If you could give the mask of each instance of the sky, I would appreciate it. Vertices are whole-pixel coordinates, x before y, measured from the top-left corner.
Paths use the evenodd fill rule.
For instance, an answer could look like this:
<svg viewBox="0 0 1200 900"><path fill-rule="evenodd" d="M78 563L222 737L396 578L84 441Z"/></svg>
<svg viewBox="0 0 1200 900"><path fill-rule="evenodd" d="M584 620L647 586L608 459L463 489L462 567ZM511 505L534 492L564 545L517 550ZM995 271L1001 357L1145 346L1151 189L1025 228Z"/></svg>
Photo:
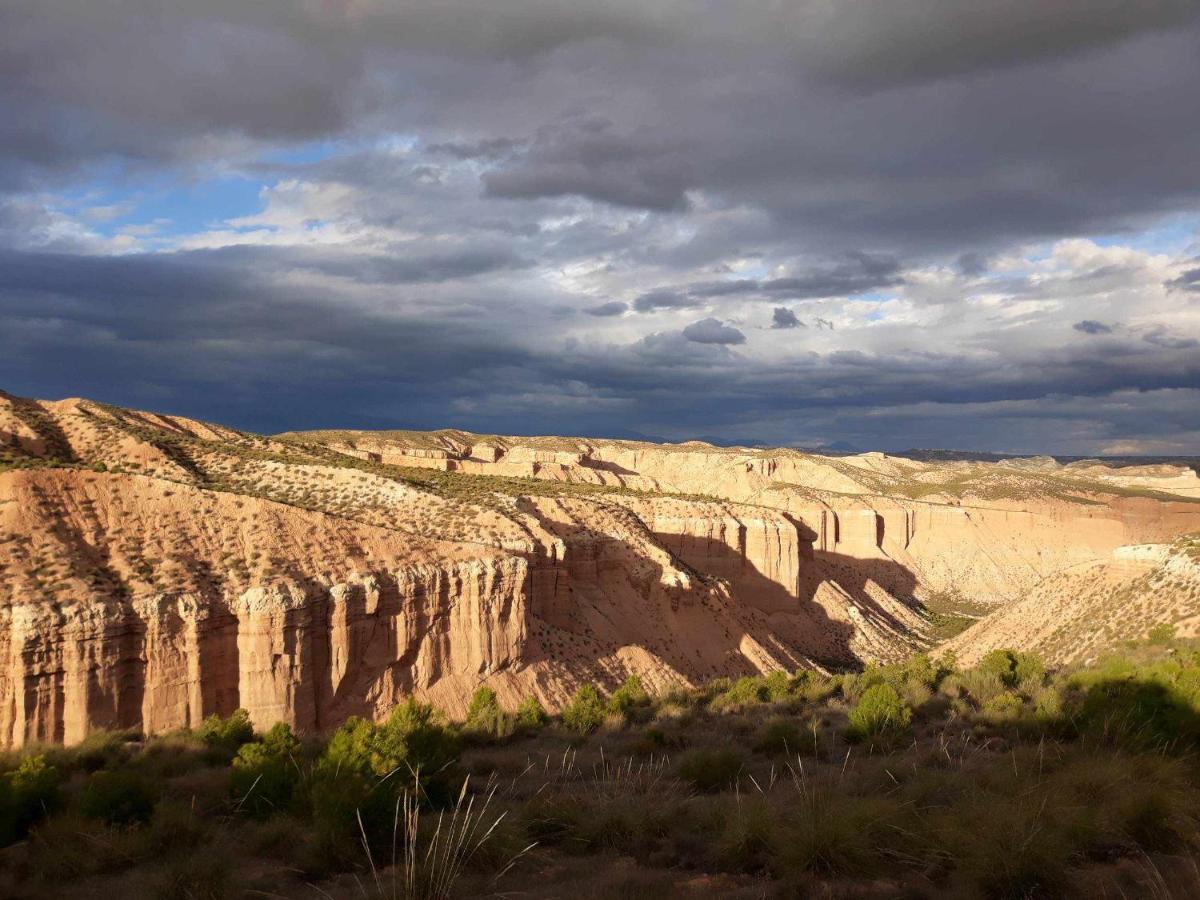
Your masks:
<svg viewBox="0 0 1200 900"><path fill-rule="evenodd" d="M208 419L259 432L309 428L463 428L487 433L580 435L897 450L914 447L1057 454L1200 454L1200 2L1188 0L807 0L558 2L527 0L0 0L0 389L48 399L77 396Z"/></svg>

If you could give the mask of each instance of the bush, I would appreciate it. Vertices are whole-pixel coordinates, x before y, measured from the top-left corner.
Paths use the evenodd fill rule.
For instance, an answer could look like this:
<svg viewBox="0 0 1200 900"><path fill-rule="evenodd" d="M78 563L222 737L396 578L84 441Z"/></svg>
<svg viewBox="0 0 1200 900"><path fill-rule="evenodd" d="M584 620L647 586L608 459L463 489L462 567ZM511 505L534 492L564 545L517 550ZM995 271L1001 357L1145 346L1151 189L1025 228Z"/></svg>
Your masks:
<svg viewBox="0 0 1200 900"><path fill-rule="evenodd" d="M785 753L792 754L809 751L814 743L811 734L806 735L794 719L780 716L768 719L759 730L754 742L754 750L764 753Z"/></svg>
<svg viewBox="0 0 1200 900"><path fill-rule="evenodd" d="M47 764L43 754L24 758L16 770L0 775L0 846L4 846L25 836L31 826L60 805L60 776L55 768Z"/></svg>
<svg viewBox="0 0 1200 900"><path fill-rule="evenodd" d="M251 742L254 737L254 731L247 710L239 708L226 718L214 714L204 719L196 731L197 735L207 747L223 756L232 757L242 745Z"/></svg>
<svg viewBox="0 0 1200 900"><path fill-rule="evenodd" d="M457 751L457 745L452 734L445 728L438 713L432 706L410 699L395 708L386 723L378 726L357 717L351 717L334 733L318 765L323 769L341 770L379 777L388 777L398 772L404 775L417 772L431 775L441 770L452 761Z"/></svg>
<svg viewBox="0 0 1200 900"><path fill-rule="evenodd" d="M912 714L893 687L887 684L877 684L867 690L849 714L850 736L855 739L881 743L891 740L906 730L910 723Z"/></svg>
<svg viewBox="0 0 1200 900"><path fill-rule="evenodd" d="M300 780L300 771L297 759L300 744L289 726L278 722L263 738L261 742L244 744L232 762L231 793L240 809L255 816L264 817L285 809L291 805L295 789Z"/></svg>
<svg viewBox="0 0 1200 900"><path fill-rule="evenodd" d="M488 735L494 737L503 737L513 732L513 719L504 713L499 706L497 696L494 690L482 685L472 696L469 706L465 724L468 731L480 735Z"/></svg>
<svg viewBox="0 0 1200 900"><path fill-rule="evenodd" d="M1176 637L1176 627L1168 623L1161 623L1152 627L1147 634L1147 640L1152 644L1158 646L1169 645Z"/></svg>
<svg viewBox="0 0 1200 900"><path fill-rule="evenodd" d="M990 652L983 657L975 668L975 672L994 674L1005 687L1015 687L1019 684L1034 687L1040 686L1046 674L1045 664L1035 654L1019 652L1007 649L998 649Z"/></svg>
<svg viewBox="0 0 1200 900"><path fill-rule="evenodd" d="M525 698L518 707L516 713L516 723L521 729L532 730L540 729L548 721L548 716L544 708L538 699L532 695Z"/></svg>
<svg viewBox="0 0 1200 900"><path fill-rule="evenodd" d="M715 792L727 788L735 782L743 767L742 755L732 748L699 749L686 753L681 760L679 770L680 777L702 792Z"/></svg>
<svg viewBox="0 0 1200 900"><path fill-rule="evenodd" d="M606 707L598 688L591 684L584 684L577 690L571 703L562 712L563 723L569 729L584 734L594 731L605 721Z"/></svg>
<svg viewBox="0 0 1200 900"><path fill-rule="evenodd" d="M645 690L641 677L633 673L608 699L608 709L623 716L627 721L637 709L648 705L650 701L649 693Z"/></svg>
<svg viewBox="0 0 1200 900"><path fill-rule="evenodd" d="M85 816L118 825L125 825L148 822L153 814L157 794L147 778L134 772L101 770L91 776L82 796L80 808Z"/></svg>
<svg viewBox="0 0 1200 900"><path fill-rule="evenodd" d="M773 702L781 702L790 698L792 694L793 680L785 671L777 670L770 673L763 678L763 682L768 699Z"/></svg>
<svg viewBox="0 0 1200 900"><path fill-rule="evenodd" d="M114 768L128 760L130 753L130 744L142 736L134 731L99 730L88 733L81 742L69 748L63 748L57 752L63 763L62 767L91 772L104 768Z"/></svg>
<svg viewBox="0 0 1200 900"><path fill-rule="evenodd" d="M838 688L838 681L827 675L806 670L798 670L795 675L791 689L792 694L812 703L823 702L835 693Z"/></svg>
<svg viewBox="0 0 1200 900"><path fill-rule="evenodd" d="M457 742L433 707L411 699L396 707L386 723L377 725L357 717L349 718L333 735L314 769L310 794L313 816L320 839L326 843L332 855L357 845L360 817L372 843L381 845L392 836L396 798L407 787L417 786L422 799L434 805L448 801L450 766L458 750Z"/></svg>
<svg viewBox="0 0 1200 900"><path fill-rule="evenodd" d="M764 703L769 697L769 690L762 677L746 676L738 679L726 690L712 701L711 705L714 710L731 711Z"/></svg>
<svg viewBox="0 0 1200 900"><path fill-rule="evenodd" d="M946 680L942 685L952 691L957 688L960 692L965 692L974 703L982 707L996 697L1006 692L1007 689L1003 677L995 671L976 668Z"/></svg>
<svg viewBox="0 0 1200 900"><path fill-rule="evenodd" d="M983 717L990 721L997 723L1016 720L1021 716L1024 710L1024 705L1020 696L1010 692L1005 692L997 695L988 701L981 710Z"/></svg>

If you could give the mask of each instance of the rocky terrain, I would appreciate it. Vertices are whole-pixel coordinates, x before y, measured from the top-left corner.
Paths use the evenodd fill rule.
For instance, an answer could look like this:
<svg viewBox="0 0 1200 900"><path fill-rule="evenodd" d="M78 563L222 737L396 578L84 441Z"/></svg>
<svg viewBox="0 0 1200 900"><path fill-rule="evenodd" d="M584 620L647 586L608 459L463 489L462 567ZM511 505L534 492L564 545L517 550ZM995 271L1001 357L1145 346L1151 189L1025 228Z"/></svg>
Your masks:
<svg viewBox="0 0 1200 900"><path fill-rule="evenodd" d="M966 656L1029 640L1064 658L1086 652L1073 635L1103 611L1105 640L1165 620L1195 633L1195 560L1178 536L1200 528L1200 477L1174 465L1115 470L1090 462L1063 466L1052 461L925 462L877 454L830 458L798 451L434 432L307 432L264 437L179 417L127 410L85 400L38 401L0 395L0 745L78 741L93 729L134 727L161 733L244 707L260 729L282 720L304 731L328 731L353 714L382 720L403 696L418 696L456 714L482 683L510 705L529 693L556 710L584 680L611 687L637 672L653 690L781 669L828 669L904 659L980 615L988 615L951 644ZM1086 605L1078 581L1105 586Z"/></svg>

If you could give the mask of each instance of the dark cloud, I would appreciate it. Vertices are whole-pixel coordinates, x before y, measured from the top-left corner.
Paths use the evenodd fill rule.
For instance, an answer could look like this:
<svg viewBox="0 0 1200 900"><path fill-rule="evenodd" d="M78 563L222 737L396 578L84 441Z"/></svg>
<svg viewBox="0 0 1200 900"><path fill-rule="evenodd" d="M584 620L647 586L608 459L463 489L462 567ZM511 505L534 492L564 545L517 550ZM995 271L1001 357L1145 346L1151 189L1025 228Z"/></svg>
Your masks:
<svg viewBox="0 0 1200 900"><path fill-rule="evenodd" d="M1200 268L1195 268L1186 271L1179 277L1168 282L1167 286L1171 288L1187 291L1200 293Z"/></svg>
<svg viewBox="0 0 1200 900"><path fill-rule="evenodd" d="M627 311L628 307L624 302L618 301L610 301L595 306L589 307L584 310L587 314L598 317L606 317L617 316Z"/></svg>
<svg viewBox="0 0 1200 900"><path fill-rule="evenodd" d="M957 267L961 274L970 277L975 277L984 274L988 269L989 261L986 256L975 252L967 252L959 256L957 262Z"/></svg>
<svg viewBox="0 0 1200 900"><path fill-rule="evenodd" d="M431 253L423 243L415 247L397 248L393 255L331 253L312 249L278 251L264 254L299 270L312 269L366 283L400 284L456 280L509 269L529 268L533 262L516 254L509 248L464 247L456 251Z"/></svg>
<svg viewBox="0 0 1200 900"><path fill-rule="evenodd" d="M772 329L793 329L799 327L807 327L800 321L792 310L784 307L776 307L773 311Z"/></svg>
<svg viewBox="0 0 1200 900"><path fill-rule="evenodd" d="M679 211L687 208L686 190L696 182L687 142L665 136L648 138L645 134L621 134L611 129L612 123L605 119L587 118L582 120L572 119L542 128L528 151L511 163L494 169L482 176L488 195L512 198L530 198L574 195L620 206L665 211Z"/></svg>
<svg viewBox="0 0 1200 900"><path fill-rule="evenodd" d="M1200 346L1200 339L1179 336L1171 333L1165 328L1160 326L1153 329L1143 336L1143 340L1157 346L1174 350L1194 348Z"/></svg>
<svg viewBox="0 0 1200 900"><path fill-rule="evenodd" d="M506 138L501 137L472 141L446 141L429 145L427 149L431 154L446 154L458 160L496 159L512 152L519 146L519 142Z"/></svg>
<svg viewBox="0 0 1200 900"><path fill-rule="evenodd" d="M1052 352L1012 350L1009 365L998 367L970 353L845 350L800 353L773 363L730 352L746 340L738 329L713 317L624 346L548 339L519 319L456 317L444 298L435 308L420 304L420 293L405 299L413 305L367 302L314 285L301 289L277 267L268 248L237 248L219 251L103 257L5 252L0 259L0 384L19 393L64 396L83 393L114 402L161 408L261 430L324 425L433 427L451 425L491 431L610 434L627 428L671 436L760 433L785 444L802 436L777 430L779 421L820 423L823 432L863 444L898 449L911 445L961 446L964 423L991 448L1093 450L1097 431L1075 436L1037 423L1069 414L1083 427L1119 392L1148 392L1146 402L1115 401L1101 434L1106 438L1158 436L1194 431L1194 407L1200 395L1200 354L1167 334L1092 351L1090 342Z"/></svg>
<svg viewBox="0 0 1200 900"><path fill-rule="evenodd" d="M665 289L648 292L637 297L632 305L636 312L650 312L661 309L682 309L693 308L702 305L702 301L687 294Z"/></svg>
<svg viewBox="0 0 1200 900"><path fill-rule="evenodd" d="M745 335L736 328L713 318L706 318L693 323L683 329L682 334L690 341L702 344L718 344L725 345L745 343Z"/></svg>
<svg viewBox="0 0 1200 900"><path fill-rule="evenodd" d="M1200 287L1196 261L1147 264L1083 248L1057 271L1045 244L1063 237L1135 235L1200 208L1197 2L1129 3L1118 0L858 0L699 5L689 0L565 4L544 0L353 3L11 0L0 13L0 387L37 395L88 394L266 429L325 425L455 425L491 431L760 435L780 443L845 439L865 446L956 445L968 434L991 449L1089 449L1112 439L1194 440L1198 337L1187 298ZM190 222L137 241L124 202L156 199L164 184ZM812 327L805 340L748 342L734 322L758 322L769 307L774 328ZM659 324L680 309L698 319L684 329ZM1069 327L1104 339L1057 342Z"/></svg>
<svg viewBox="0 0 1200 900"><path fill-rule="evenodd" d="M825 270L797 276L772 279L762 283L762 290L775 295L784 295L797 298L813 298L856 294L900 285L904 280L899 276L900 264L895 259L874 257L857 252L846 262Z"/></svg>

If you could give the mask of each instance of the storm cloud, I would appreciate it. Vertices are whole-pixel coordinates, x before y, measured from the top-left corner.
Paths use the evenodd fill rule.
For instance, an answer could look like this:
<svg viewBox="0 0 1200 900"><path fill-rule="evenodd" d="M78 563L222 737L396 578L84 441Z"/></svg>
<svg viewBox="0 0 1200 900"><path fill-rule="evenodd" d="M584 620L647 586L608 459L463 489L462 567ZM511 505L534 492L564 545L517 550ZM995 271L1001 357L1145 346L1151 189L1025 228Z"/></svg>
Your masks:
<svg viewBox="0 0 1200 900"><path fill-rule="evenodd" d="M1200 452L1200 168L1200 4L1186 0L1133 4L1109 0L920 0L723 4L691 0L562 5L548 0L318 3L157 0L0 0L0 388L35 396L79 395L207 417L258 430L327 426L453 426L493 431L693 437L759 435L763 441L1092 453L1142 446L1148 452Z"/></svg>

